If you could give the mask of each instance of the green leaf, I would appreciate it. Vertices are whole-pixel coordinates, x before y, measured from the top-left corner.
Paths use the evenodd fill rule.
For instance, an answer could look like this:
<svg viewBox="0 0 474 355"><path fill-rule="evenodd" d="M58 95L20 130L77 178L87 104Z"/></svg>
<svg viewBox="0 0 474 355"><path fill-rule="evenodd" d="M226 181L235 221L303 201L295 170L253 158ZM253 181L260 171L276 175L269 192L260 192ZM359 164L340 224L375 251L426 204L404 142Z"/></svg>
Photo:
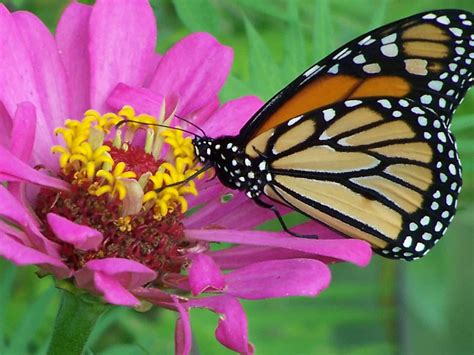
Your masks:
<svg viewBox="0 0 474 355"><path fill-rule="evenodd" d="M249 56L249 61L250 73L255 90L263 99L267 99L278 90L282 87L281 73L270 51L265 42L249 20L245 18L245 26L250 47Z"/></svg>
<svg viewBox="0 0 474 355"><path fill-rule="evenodd" d="M265 15L273 17L280 20L286 20L287 18L285 12L281 10L281 6L272 1L252 0L237 0L236 2L241 6L247 7L251 9L261 13Z"/></svg>
<svg viewBox="0 0 474 355"><path fill-rule="evenodd" d="M88 348L93 347L96 342L102 337L110 326L118 321L119 317L120 318L127 314L128 309L124 308L120 308L116 307L117 308L112 308L107 311L98 321L96 325L92 331L91 335L90 335L86 345Z"/></svg>
<svg viewBox="0 0 474 355"><path fill-rule="evenodd" d="M458 148L460 152L470 153L474 153L474 140L466 139L458 139L457 142Z"/></svg>
<svg viewBox="0 0 474 355"><path fill-rule="evenodd" d="M57 291L53 285L33 301L26 311L22 319L22 321L15 331L9 347L9 353L16 354L21 354L25 353L28 346L35 336L38 330L42 324L41 320L45 318L45 316L48 312L48 307L54 298Z"/></svg>
<svg viewBox="0 0 474 355"><path fill-rule="evenodd" d="M304 35L301 21L299 17L297 4L299 3L295 1L290 1L288 4L288 24L284 43L285 53L283 66L284 68L284 78L286 83L292 80L305 69L308 65L306 58L306 50L304 40Z"/></svg>
<svg viewBox="0 0 474 355"><path fill-rule="evenodd" d="M1 260L1 268L3 271L0 276L0 353L4 353L4 350L6 346L5 331L4 327L6 323L6 311L11 298L12 291L17 269L14 265L9 262Z"/></svg>
<svg viewBox="0 0 474 355"><path fill-rule="evenodd" d="M109 348L104 351L98 353L98 354L103 355L121 355L138 354L136 355L143 354L150 354L147 350L140 346L135 344L118 344Z"/></svg>
<svg viewBox="0 0 474 355"><path fill-rule="evenodd" d="M388 4L388 0L380 0L377 2L377 6L374 6L373 9L374 12L371 19L369 26L368 25L369 30L374 29L381 26L385 23L386 13Z"/></svg>
<svg viewBox="0 0 474 355"><path fill-rule="evenodd" d="M231 74L227 78L225 85L221 91L219 96L223 102L242 96L256 94L256 90L252 90L247 83L244 82L240 79Z"/></svg>
<svg viewBox="0 0 474 355"><path fill-rule="evenodd" d="M453 120L452 126L452 130L456 132L461 131L467 129L474 128L474 115L464 115L456 117Z"/></svg>
<svg viewBox="0 0 474 355"><path fill-rule="evenodd" d="M319 60L329 54L334 45L333 40L334 32L331 19L331 14L328 0L315 0L314 5L314 26L312 35L313 49L315 59Z"/></svg>
<svg viewBox="0 0 474 355"><path fill-rule="evenodd" d="M172 0L178 16L185 26L192 31L204 31L216 34L219 30L219 17L216 10L208 0Z"/></svg>
<svg viewBox="0 0 474 355"><path fill-rule="evenodd" d="M101 301L96 297L89 294L85 294L78 292L73 293L62 289L61 296L61 302L58 309L48 350L48 355L52 355L68 353L73 354L82 354L87 344L90 335L98 320L109 306Z"/></svg>

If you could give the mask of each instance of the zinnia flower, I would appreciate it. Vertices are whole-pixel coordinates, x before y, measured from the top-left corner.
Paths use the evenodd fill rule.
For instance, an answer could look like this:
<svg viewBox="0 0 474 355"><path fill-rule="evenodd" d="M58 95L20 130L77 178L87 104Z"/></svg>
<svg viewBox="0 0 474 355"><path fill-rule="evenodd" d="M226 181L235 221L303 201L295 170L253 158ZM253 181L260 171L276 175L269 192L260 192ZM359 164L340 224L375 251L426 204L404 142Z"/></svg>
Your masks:
<svg viewBox="0 0 474 355"><path fill-rule="evenodd" d="M176 116L191 120L212 136L235 133L263 103L256 97L243 97L221 105L217 96L230 70L233 55L231 50L206 33L195 33L181 40L162 56L154 52L157 34L153 12L146 0L97 0L95 7L74 2L64 11L55 38L33 14L25 12L11 13L0 4L0 108L0 178L5 184L0 186L0 255L18 265L38 265L41 274L49 274L79 290L86 290L110 304L137 307L147 302L178 312L176 331L177 354L188 354L192 345L188 312L192 308L206 308L221 315L216 332L217 339L228 348L241 353L253 353L248 340L246 317L238 299L256 299L293 296L314 296L329 285L330 274L327 264L338 261L348 261L361 266L368 264L371 254L370 247L364 241L344 239L313 221L298 227L294 231L321 235L321 240L298 239L281 232L263 232L254 229L274 216L258 207L242 194L231 191L206 175L200 180L169 186L192 175L199 169L190 138L180 130L154 126L156 123L187 128ZM118 124L126 119L143 122Z"/></svg>

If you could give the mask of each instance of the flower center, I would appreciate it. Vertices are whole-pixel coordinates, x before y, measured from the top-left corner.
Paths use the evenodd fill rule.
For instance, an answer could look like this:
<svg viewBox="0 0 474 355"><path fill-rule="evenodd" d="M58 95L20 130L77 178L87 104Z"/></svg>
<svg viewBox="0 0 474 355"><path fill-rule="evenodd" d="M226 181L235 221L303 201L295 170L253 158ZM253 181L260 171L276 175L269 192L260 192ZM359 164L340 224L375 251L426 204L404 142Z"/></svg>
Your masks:
<svg viewBox="0 0 474 355"><path fill-rule="evenodd" d="M158 127L152 124L165 122L164 112L158 119L145 114L135 115L133 108L126 106L117 113L109 113L102 115L93 110L86 111L83 120L67 120L64 127L57 128L55 133L62 135L65 145L52 147L52 152L59 153L60 178L72 184L70 191L61 192L42 189L38 198L36 212L44 224L44 232L47 237L59 244L62 257L71 268L78 269L91 259L114 257L126 258L138 261L162 275L169 272L180 272L185 262L185 255L188 249L195 247L184 238L183 214L188 208L186 196L198 194L193 181L171 186L198 172L191 139L184 138L181 131L170 128ZM94 228L104 234L102 243L97 250L81 250L55 236L46 222L47 213L55 213L76 223ZM127 122L117 125L126 119L144 123Z"/></svg>

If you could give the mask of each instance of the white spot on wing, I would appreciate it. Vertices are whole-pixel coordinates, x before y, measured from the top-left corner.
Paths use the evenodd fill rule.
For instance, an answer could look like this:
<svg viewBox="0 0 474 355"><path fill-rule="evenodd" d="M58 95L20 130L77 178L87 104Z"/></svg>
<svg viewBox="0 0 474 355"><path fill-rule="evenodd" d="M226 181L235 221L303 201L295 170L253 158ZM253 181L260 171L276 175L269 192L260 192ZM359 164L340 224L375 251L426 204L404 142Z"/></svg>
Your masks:
<svg viewBox="0 0 474 355"><path fill-rule="evenodd" d="M369 41L371 40L371 36L369 35L367 36L357 43L360 45L364 45Z"/></svg>
<svg viewBox="0 0 474 355"><path fill-rule="evenodd" d="M415 107L412 108L411 111L416 114L422 114L425 112L420 108L415 106Z"/></svg>
<svg viewBox="0 0 474 355"><path fill-rule="evenodd" d="M449 29L454 35L458 37L462 36L463 32L460 28L452 27L453 28L449 28Z"/></svg>
<svg viewBox="0 0 474 355"><path fill-rule="evenodd" d="M303 76L307 77L313 74L314 73L318 72L321 68L320 66L316 65L315 65L309 69L305 72L304 72Z"/></svg>
<svg viewBox="0 0 474 355"><path fill-rule="evenodd" d="M397 34L395 33L392 34L387 36L382 39L382 43L384 44L388 44L394 42L396 40L397 36Z"/></svg>
<svg viewBox="0 0 474 355"><path fill-rule="evenodd" d="M428 87L432 89L432 90L439 91L441 90L443 86L443 82L438 80L433 80L428 83Z"/></svg>
<svg viewBox="0 0 474 355"><path fill-rule="evenodd" d="M289 120L287 124L289 126L293 126L295 124L299 121L300 121L303 116L301 115L299 116L298 116Z"/></svg>
<svg viewBox="0 0 474 355"><path fill-rule="evenodd" d="M423 226L427 226L428 225L430 221L430 217L429 216L425 216L420 220L422 221L420 221Z"/></svg>
<svg viewBox="0 0 474 355"><path fill-rule="evenodd" d="M337 74L339 70L339 64L336 64L332 66L328 71L328 73L335 74Z"/></svg>
<svg viewBox="0 0 474 355"><path fill-rule="evenodd" d="M415 247L415 251L420 252L424 250L425 248L425 244L424 244L420 242L418 242Z"/></svg>
<svg viewBox="0 0 474 355"><path fill-rule="evenodd" d="M436 15L432 13L430 13L425 15L424 14L423 19L432 19L436 18Z"/></svg>
<svg viewBox="0 0 474 355"><path fill-rule="evenodd" d="M411 236L407 236L404 241L403 244L403 245L405 248L409 248L411 246L413 239Z"/></svg>
<svg viewBox="0 0 474 355"><path fill-rule="evenodd" d="M381 47L381 53L388 57L396 57L398 54L398 48L396 44L392 43L393 44L388 44Z"/></svg>
<svg viewBox="0 0 474 355"><path fill-rule="evenodd" d="M427 117L421 116L419 116L418 119L418 123L422 126L426 126L428 122L426 118Z"/></svg>
<svg viewBox="0 0 474 355"><path fill-rule="evenodd" d="M345 102L346 107L353 107L361 104L363 102L359 100L349 100Z"/></svg>
<svg viewBox="0 0 474 355"><path fill-rule="evenodd" d="M324 119L327 121L329 121L335 117L336 113L334 109L327 109L323 111Z"/></svg>
<svg viewBox="0 0 474 355"><path fill-rule="evenodd" d="M353 62L357 64L362 64L366 62L366 60L363 54L360 54L358 55L353 58Z"/></svg>
<svg viewBox="0 0 474 355"><path fill-rule="evenodd" d="M389 109L392 108L391 102L386 99L380 99L382 100L378 100L378 103L385 108Z"/></svg>
<svg viewBox="0 0 474 355"><path fill-rule="evenodd" d="M426 105L430 104L432 101L432 96L427 94L426 94L421 97L421 102Z"/></svg>
<svg viewBox="0 0 474 355"><path fill-rule="evenodd" d="M368 64L363 66L363 71L370 74L375 74L380 72L381 70L381 68L379 64L377 63L371 63L373 64Z"/></svg>
<svg viewBox="0 0 474 355"><path fill-rule="evenodd" d="M448 17L446 16L441 16L437 18L436 21L441 24L448 25L450 24L450 21Z"/></svg>
<svg viewBox="0 0 474 355"><path fill-rule="evenodd" d="M335 60L343 58L349 54L350 54L351 51L346 47L347 48L345 48L335 55L333 58Z"/></svg>

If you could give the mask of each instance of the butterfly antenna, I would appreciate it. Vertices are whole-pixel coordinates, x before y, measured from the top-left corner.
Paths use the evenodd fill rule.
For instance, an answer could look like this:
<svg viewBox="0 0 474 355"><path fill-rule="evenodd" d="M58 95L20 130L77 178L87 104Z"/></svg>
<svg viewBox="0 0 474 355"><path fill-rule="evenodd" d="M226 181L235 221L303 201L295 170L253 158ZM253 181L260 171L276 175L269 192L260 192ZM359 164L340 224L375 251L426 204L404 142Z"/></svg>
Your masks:
<svg viewBox="0 0 474 355"><path fill-rule="evenodd" d="M196 133L179 127L174 127L157 123L150 123L134 120L128 119L124 119L116 124L115 127L118 128L126 123L130 122L145 125L155 126L160 127L172 129L182 131L186 133L191 134L195 136L202 137Z"/></svg>
<svg viewBox="0 0 474 355"><path fill-rule="evenodd" d="M169 187L171 187L181 185L186 183L192 180L202 173L206 171L212 167L212 163L208 163L191 175L183 180L167 185L155 190L156 193L158 193Z"/></svg>
<svg viewBox="0 0 474 355"><path fill-rule="evenodd" d="M205 132L202 128L190 121L186 119L175 114L174 116L179 119L185 122L199 130L203 135L205 137L207 136Z"/></svg>

